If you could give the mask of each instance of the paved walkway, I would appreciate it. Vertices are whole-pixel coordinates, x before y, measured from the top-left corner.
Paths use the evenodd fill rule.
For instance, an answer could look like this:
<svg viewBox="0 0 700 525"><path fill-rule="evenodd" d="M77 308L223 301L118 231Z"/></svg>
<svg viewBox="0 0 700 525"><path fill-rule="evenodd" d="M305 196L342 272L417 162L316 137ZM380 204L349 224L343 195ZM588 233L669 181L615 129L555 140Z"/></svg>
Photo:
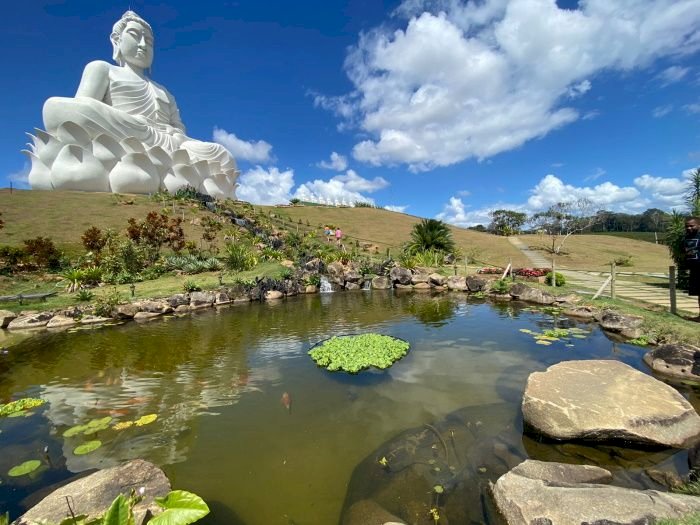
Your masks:
<svg viewBox="0 0 700 525"><path fill-rule="evenodd" d="M659 286L627 280L624 275L618 275L616 279L616 297L638 300L670 308L670 300L668 288L662 282ZM609 274L601 272L594 272L571 270L562 268L556 270L565 276L568 284L583 288L586 291L595 293L605 281ZM551 267L551 261L545 258L542 254L535 250L530 250L518 237L509 237L509 241L516 247L521 250L534 266L547 268ZM697 298L689 296L680 291L676 296L678 310L689 314L698 315L698 305ZM610 293L609 287L601 294L608 297Z"/></svg>

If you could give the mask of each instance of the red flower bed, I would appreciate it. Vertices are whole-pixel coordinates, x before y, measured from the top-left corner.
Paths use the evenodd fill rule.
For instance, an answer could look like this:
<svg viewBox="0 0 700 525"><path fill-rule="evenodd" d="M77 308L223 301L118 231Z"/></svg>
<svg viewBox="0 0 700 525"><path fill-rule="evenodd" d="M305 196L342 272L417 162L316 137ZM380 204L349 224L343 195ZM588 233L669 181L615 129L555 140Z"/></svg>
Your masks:
<svg viewBox="0 0 700 525"><path fill-rule="evenodd" d="M550 270L546 268L519 268L514 270L514 274L521 277L542 277L546 275Z"/></svg>
<svg viewBox="0 0 700 525"><path fill-rule="evenodd" d="M492 267L486 267L478 270L477 273L482 274L502 274L505 270L504 268Z"/></svg>

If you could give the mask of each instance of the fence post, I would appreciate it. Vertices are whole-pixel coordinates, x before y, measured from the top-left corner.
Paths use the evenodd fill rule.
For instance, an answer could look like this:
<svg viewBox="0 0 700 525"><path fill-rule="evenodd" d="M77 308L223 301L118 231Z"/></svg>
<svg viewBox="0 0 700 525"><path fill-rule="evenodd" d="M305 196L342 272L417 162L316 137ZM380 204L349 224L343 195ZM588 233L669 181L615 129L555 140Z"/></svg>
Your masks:
<svg viewBox="0 0 700 525"><path fill-rule="evenodd" d="M555 260L553 257L552 262L552 275L551 286L556 287L556 271Z"/></svg>
<svg viewBox="0 0 700 525"><path fill-rule="evenodd" d="M616 277L616 265L613 261L613 263L611 263L611 279L610 284L611 298L614 299L616 298L616 291L615 287Z"/></svg>
<svg viewBox="0 0 700 525"><path fill-rule="evenodd" d="M670 312L676 316L677 311L676 292L676 266L669 266L669 282L670 304Z"/></svg>

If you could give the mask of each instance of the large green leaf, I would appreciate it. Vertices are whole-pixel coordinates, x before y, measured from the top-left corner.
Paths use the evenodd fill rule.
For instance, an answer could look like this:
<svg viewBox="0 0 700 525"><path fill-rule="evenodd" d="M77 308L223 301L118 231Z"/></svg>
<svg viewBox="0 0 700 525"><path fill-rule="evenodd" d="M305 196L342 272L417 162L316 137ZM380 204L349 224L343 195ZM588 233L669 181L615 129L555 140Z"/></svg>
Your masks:
<svg viewBox="0 0 700 525"><path fill-rule="evenodd" d="M98 440L92 440L94 441L89 441L75 448L73 452L76 455L82 455L87 454L92 452L101 446L102 442Z"/></svg>
<svg viewBox="0 0 700 525"><path fill-rule="evenodd" d="M103 525L133 525L134 521L130 505L127 499L124 495L120 494L113 502L103 518Z"/></svg>
<svg viewBox="0 0 700 525"><path fill-rule="evenodd" d="M10 522L9 517L9 513L6 512L5 514L1 515L0 516L0 525L9 525Z"/></svg>
<svg viewBox="0 0 700 525"><path fill-rule="evenodd" d="M163 498L156 498L157 504L163 508L164 512L149 521L149 525L187 525L198 521L209 513L209 509L204 500L195 494L181 490L176 490L169 493Z"/></svg>
<svg viewBox="0 0 700 525"><path fill-rule="evenodd" d="M16 477L28 474L32 472L38 468L42 463L38 460L30 460L14 467L9 470L8 475L12 477Z"/></svg>

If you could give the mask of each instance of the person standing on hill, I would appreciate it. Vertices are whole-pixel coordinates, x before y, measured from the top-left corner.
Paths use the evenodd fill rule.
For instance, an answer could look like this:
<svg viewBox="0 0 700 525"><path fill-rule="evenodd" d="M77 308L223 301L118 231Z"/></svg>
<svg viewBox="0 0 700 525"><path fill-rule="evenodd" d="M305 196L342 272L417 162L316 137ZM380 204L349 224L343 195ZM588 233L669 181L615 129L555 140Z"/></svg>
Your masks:
<svg viewBox="0 0 700 525"><path fill-rule="evenodd" d="M342 237L343 234L341 229L338 227L335 231L335 236L337 245L341 245Z"/></svg>
<svg viewBox="0 0 700 525"><path fill-rule="evenodd" d="M689 296L698 296L698 305L700 314L700 218L693 216L685 220L685 230L686 232L684 241L685 259L686 265L690 271L689 280ZM694 321L700 321L700 316L693 318Z"/></svg>

